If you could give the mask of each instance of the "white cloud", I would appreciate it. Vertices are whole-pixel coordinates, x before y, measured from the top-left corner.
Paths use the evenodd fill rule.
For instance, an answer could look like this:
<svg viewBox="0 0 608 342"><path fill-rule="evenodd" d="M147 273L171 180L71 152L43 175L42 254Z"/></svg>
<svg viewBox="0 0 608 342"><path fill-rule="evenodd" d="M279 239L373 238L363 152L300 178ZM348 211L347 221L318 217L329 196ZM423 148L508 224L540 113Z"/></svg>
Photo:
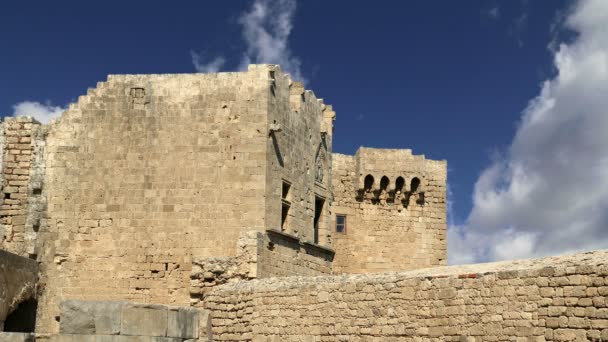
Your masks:
<svg viewBox="0 0 608 342"><path fill-rule="evenodd" d="M473 196L473 208L464 226L450 226L448 243L450 263L497 260L559 254L578 251L608 248L608 24L608 2L604 0L584 0L578 2L566 19L565 25L579 34L570 44L561 44L554 52L554 64L558 75L542 83L539 95L530 102L524 111L515 136L505 157L495 162L481 174L476 184Z"/></svg>
<svg viewBox="0 0 608 342"><path fill-rule="evenodd" d="M242 28L242 34L246 47L238 66L238 70L246 70L249 64L278 64L283 71L291 74L292 78L306 83L301 71L301 61L293 55L289 47L289 37L292 29L296 7L296 0L255 0L250 8L240 16L238 21ZM192 62L198 72L217 72L225 65L226 59L221 56L208 60L198 53L191 51Z"/></svg>
<svg viewBox="0 0 608 342"><path fill-rule="evenodd" d="M24 101L13 105L13 112L12 116L31 116L40 122L44 124L48 123L52 119L60 116L66 109L58 106L54 106L49 103L43 104L38 102L32 101Z"/></svg>
<svg viewBox="0 0 608 342"><path fill-rule="evenodd" d="M305 81L302 76L300 60L292 54L289 48L289 36L293 27L294 16L296 8L296 0L255 0L249 10L240 17L239 22L242 26L243 30L243 36L247 45L247 50L241 62L241 69L245 69L249 63L279 64L283 70L291 74L294 79Z"/></svg>
<svg viewBox="0 0 608 342"><path fill-rule="evenodd" d="M222 57L217 57L209 61L205 61L204 55L201 54L194 51L191 51L192 62L197 72L206 73L215 73L221 70L225 63L225 59Z"/></svg>

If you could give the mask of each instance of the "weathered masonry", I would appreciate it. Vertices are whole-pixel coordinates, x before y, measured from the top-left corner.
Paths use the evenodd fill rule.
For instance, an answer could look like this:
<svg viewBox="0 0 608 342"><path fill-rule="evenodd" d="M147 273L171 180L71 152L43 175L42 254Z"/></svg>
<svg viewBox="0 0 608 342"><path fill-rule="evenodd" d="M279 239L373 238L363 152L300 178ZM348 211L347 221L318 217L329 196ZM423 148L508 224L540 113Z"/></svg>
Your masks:
<svg viewBox="0 0 608 342"><path fill-rule="evenodd" d="M333 218L337 228L333 238L333 247L336 251L334 266L334 273L360 273L405 270L442 265L446 264L446 185L447 166L445 161L428 160L421 156L412 155L411 150L395 150L360 148L354 156L334 154L332 167L334 200L332 204Z"/></svg>
<svg viewBox="0 0 608 342"><path fill-rule="evenodd" d="M217 341L485 341L608 341L608 250L541 259L460 266L438 267L407 272L357 275L275 278L223 285L213 290L206 300L206 307L211 311L213 339Z"/></svg>
<svg viewBox="0 0 608 342"><path fill-rule="evenodd" d="M431 161L408 151L361 148L354 157L332 153L335 113L333 108L275 65L250 65L247 71L205 74L112 75L79 98L62 116L45 126L28 117L6 118L0 127L0 248L39 263L36 333L56 333L60 325L60 303L66 300L103 300L204 307L206 296L218 285L262 278L408 270L446 264L445 199L446 161Z"/></svg>

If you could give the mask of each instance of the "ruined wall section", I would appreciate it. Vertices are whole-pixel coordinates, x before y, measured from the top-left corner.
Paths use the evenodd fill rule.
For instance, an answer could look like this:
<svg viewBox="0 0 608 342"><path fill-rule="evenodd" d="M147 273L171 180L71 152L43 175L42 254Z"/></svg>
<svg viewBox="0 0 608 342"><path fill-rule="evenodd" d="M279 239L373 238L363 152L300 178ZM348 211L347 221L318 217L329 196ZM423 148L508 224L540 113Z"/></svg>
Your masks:
<svg viewBox="0 0 608 342"><path fill-rule="evenodd" d="M224 284L263 278L293 276L306 276L327 275L332 273L333 250L303 241L297 237L280 231L268 230L264 233L256 231L244 232L237 242L237 251L235 256L227 257L193 258L193 265L190 277L190 304L194 306L203 306L204 299L215 287Z"/></svg>
<svg viewBox="0 0 608 342"><path fill-rule="evenodd" d="M35 298L37 294L38 268L37 263L33 260L26 258L1 250L0 251L0 332L4 331L4 323L8 315L14 311L20 303Z"/></svg>
<svg viewBox="0 0 608 342"><path fill-rule="evenodd" d="M257 278L281 277L290 276L307 276L326 275L332 273L332 262L334 258L334 250L310 242L284 232L267 230L265 234L259 234L258 241L258 255Z"/></svg>
<svg viewBox="0 0 608 342"><path fill-rule="evenodd" d="M331 160L333 121L336 115L331 106L324 104L311 90L306 90L300 82L294 82L276 66L269 66L268 87L269 99L268 122L269 126L268 147L268 171L266 200L267 204L267 229L282 230L303 240L326 246L331 246L329 227L329 204L331 200L330 186L331 182ZM319 200L324 201L318 220L318 233L316 237L314 232L315 220L315 202L319 205ZM284 194L285 187L289 187Z"/></svg>
<svg viewBox="0 0 608 342"><path fill-rule="evenodd" d="M334 197L332 208L333 247L337 251L334 263L334 273L360 273L409 270L433 266L445 265L447 261L446 228L446 182L447 166L445 161L428 160L422 156L412 155L411 150L399 150L360 148L355 156L333 154L333 176L332 190ZM346 224L343 232L336 232L336 215L346 216Z"/></svg>
<svg viewBox="0 0 608 342"><path fill-rule="evenodd" d="M57 303L66 299L101 299L187 305L190 299L189 286L193 257L229 256L236 254L236 241L242 231L265 229L263 196L265 192L267 121L267 74L253 71L242 73L163 75L114 75L91 90L51 125L47 140L46 159L46 185L48 200L46 224L41 227L44 254L41 258L44 264L42 283L45 289L39 308L38 332L56 332Z"/></svg>
<svg viewBox="0 0 608 342"><path fill-rule="evenodd" d="M47 127L40 124L31 117L23 116L21 117L6 117L5 122L0 125L0 163L1 167L0 178L0 248L19 255L36 259L38 253L36 240L41 223L42 213L45 209L45 199L43 195L44 169L44 154L45 138Z"/></svg>
<svg viewBox="0 0 608 342"><path fill-rule="evenodd" d="M509 341L519 340L542 341L604 341L608 339L608 250L568 256L473 265L442 267L398 273L312 277L274 278L226 285L216 288L207 298L205 305L211 311L213 336L215 341L304 341L311 340L334 341L358 341L381 340L402 341L419 340L442 341Z"/></svg>

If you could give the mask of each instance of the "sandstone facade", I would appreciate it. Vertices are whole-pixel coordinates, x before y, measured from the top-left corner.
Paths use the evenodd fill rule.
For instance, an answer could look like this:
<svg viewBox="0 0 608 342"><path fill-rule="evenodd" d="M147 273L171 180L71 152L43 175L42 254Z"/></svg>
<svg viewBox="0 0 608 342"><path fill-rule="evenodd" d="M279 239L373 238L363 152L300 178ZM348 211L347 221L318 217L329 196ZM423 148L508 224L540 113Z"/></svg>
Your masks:
<svg viewBox="0 0 608 342"><path fill-rule="evenodd" d="M341 220L346 221L342 232L335 232L332 245L336 252L334 263L334 273L359 273L408 270L425 267L446 265L446 193L447 165L445 161L428 160L421 156L412 155L411 150L395 150L360 148L354 156L334 154L332 167L334 200L332 204L333 221L342 216Z"/></svg>
<svg viewBox="0 0 608 342"><path fill-rule="evenodd" d="M215 286L260 278L405 270L445 264L445 161L430 161L407 150L360 149L354 157L332 153L335 114L333 108L273 65L253 65L245 72L167 75L112 75L79 98L60 118L45 126L28 117L7 118L0 128L0 210L0 248L37 261L40 267L37 333L57 333L60 302L68 300L114 300L182 306L205 306L205 297ZM367 175L375 177L370 184Z"/></svg>

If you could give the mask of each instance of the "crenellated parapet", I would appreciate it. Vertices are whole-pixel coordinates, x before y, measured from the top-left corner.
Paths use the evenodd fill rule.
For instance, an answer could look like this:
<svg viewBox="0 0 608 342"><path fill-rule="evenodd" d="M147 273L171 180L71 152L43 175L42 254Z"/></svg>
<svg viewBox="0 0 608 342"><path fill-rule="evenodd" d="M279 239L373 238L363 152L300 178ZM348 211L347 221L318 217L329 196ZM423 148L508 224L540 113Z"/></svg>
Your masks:
<svg viewBox="0 0 608 342"><path fill-rule="evenodd" d="M382 149L360 148L355 155L356 189L355 199L360 202L383 205L392 205L406 207L413 205L425 205L425 194L429 186L430 179L429 174L433 173L440 161L427 160L423 155L413 155L410 149Z"/></svg>

